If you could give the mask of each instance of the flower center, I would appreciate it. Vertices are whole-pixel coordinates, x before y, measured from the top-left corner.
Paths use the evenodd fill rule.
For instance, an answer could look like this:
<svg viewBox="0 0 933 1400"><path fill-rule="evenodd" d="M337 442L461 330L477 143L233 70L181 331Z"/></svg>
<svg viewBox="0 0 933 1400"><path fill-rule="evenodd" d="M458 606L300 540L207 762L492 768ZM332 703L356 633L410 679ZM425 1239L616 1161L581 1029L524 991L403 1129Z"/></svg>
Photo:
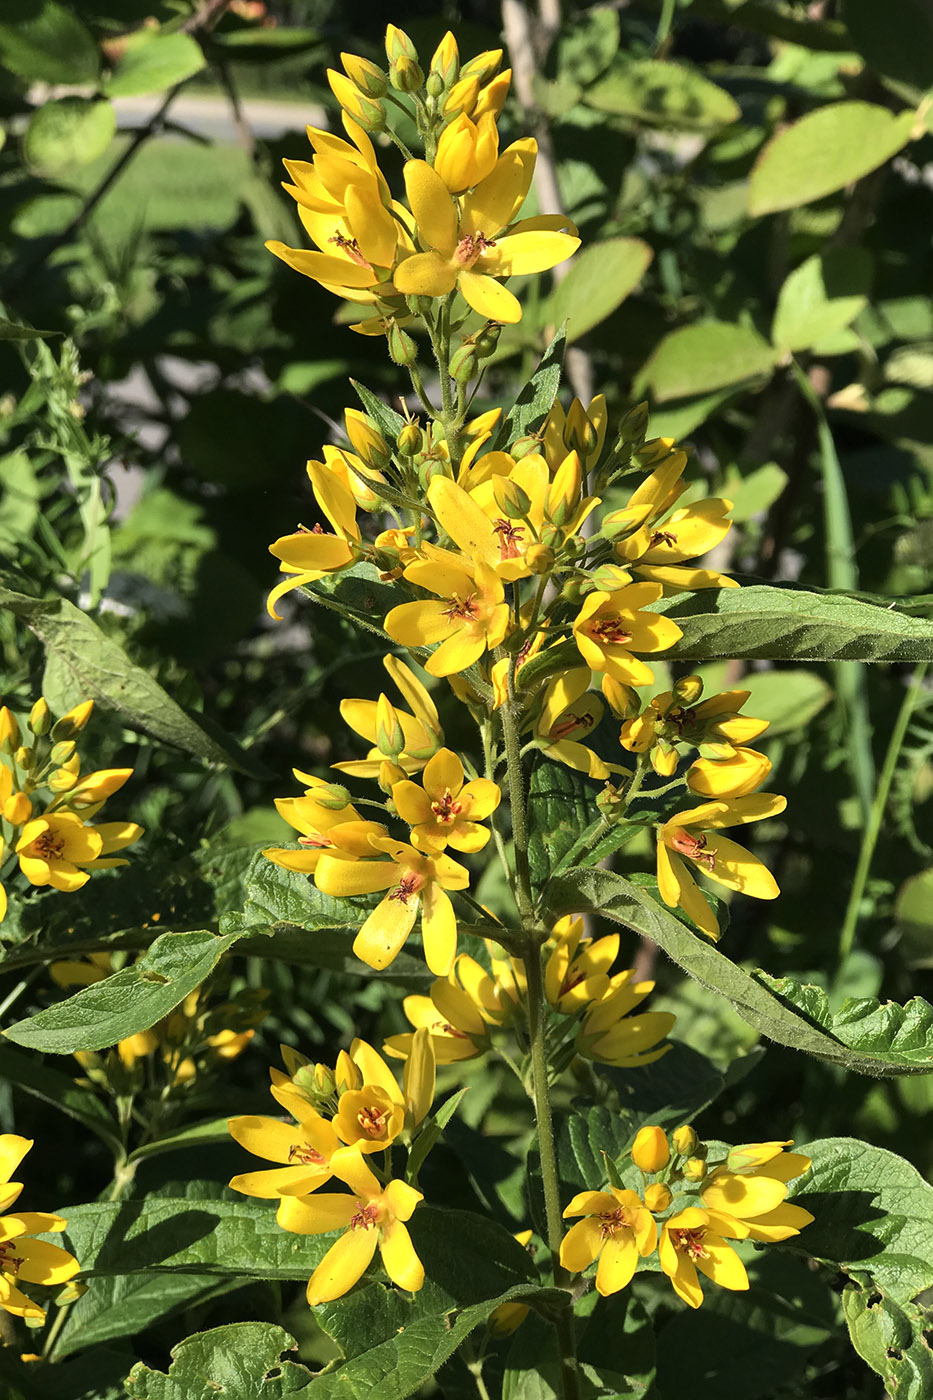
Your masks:
<svg viewBox="0 0 933 1400"><path fill-rule="evenodd" d="M362 255L356 238L348 238L339 231L327 241L336 244L349 258L355 264L372 270L371 263Z"/></svg>
<svg viewBox="0 0 933 1400"><path fill-rule="evenodd" d="M456 800L448 787L442 797L437 801L432 802L432 811L436 820L442 824L448 825L454 822L462 809L462 803Z"/></svg>
<svg viewBox="0 0 933 1400"><path fill-rule="evenodd" d="M578 968L571 966L561 986L558 994L561 998L567 994L584 981L584 973Z"/></svg>
<svg viewBox="0 0 933 1400"><path fill-rule="evenodd" d="M460 240L454 253L453 261L460 268L466 270L472 268L481 255L487 250L495 247L495 241L487 240L481 231L473 235L468 235Z"/></svg>
<svg viewBox="0 0 933 1400"><path fill-rule="evenodd" d="M586 732L594 723L594 716L587 712L577 715L571 711L567 711L555 721L548 732L548 737L553 740L558 741L581 729Z"/></svg>
<svg viewBox="0 0 933 1400"><path fill-rule="evenodd" d="M616 617L597 620L590 624L589 631L592 637L605 645L612 645L625 644L631 641L633 635L623 627L621 618Z"/></svg>
<svg viewBox="0 0 933 1400"><path fill-rule="evenodd" d="M325 1163L323 1154L306 1144L294 1144L289 1150L288 1159L290 1163L319 1166Z"/></svg>
<svg viewBox="0 0 933 1400"><path fill-rule="evenodd" d="M48 829L38 836L32 844L33 852L46 860L60 859L64 855L65 847L65 842L63 837Z"/></svg>
<svg viewBox="0 0 933 1400"><path fill-rule="evenodd" d="M663 543L673 547L677 542L677 536L672 532L664 530L657 530L650 536L649 547L655 547Z"/></svg>
<svg viewBox="0 0 933 1400"><path fill-rule="evenodd" d="M361 1108L357 1115L357 1120L364 1132L370 1137L375 1139L383 1135L388 1114L386 1110L372 1105L368 1105Z"/></svg>
<svg viewBox="0 0 933 1400"><path fill-rule="evenodd" d="M474 600L476 595L472 594L463 599L458 595L453 595L448 601L448 605L443 611L443 616L452 622L458 619L467 620L474 620L479 614Z"/></svg>
<svg viewBox="0 0 933 1400"><path fill-rule="evenodd" d="M469 1039L469 1035L465 1032L454 1026L450 1023L437 1022L436 1025L443 1033L456 1038Z"/></svg>
<svg viewBox="0 0 933 1400"><path fill-rule="evenodd" d="M387 898L406 904L413 898L415 898L425 882L423 877L412 871L408 871L397 884L389 893Z"/></svg>
<svg viewBox="0 0 933 1400"><path fill-rule="evenodd" d="M358 1211L350 1219L349 1228L353 1230L374 1228L378 1222L378 1208L372 1204L365 1205L357 1200Z"/></svg>
<svg viewBox="0 0 933 1400"><path fill-rule="evenodd" d="M613 1212L601 1214L598 1217L601 1223L601 1234L603 1239L614 1239L619 1230L631 1227L624 1208L620 1207Z"/></svg>
<svg viewBox="0 0 933 1400"><path fill-rule="evenodd" d="M333 843L321 832L315 830L305 835L298 837L298 844L304 847L314 849L326 849L332 847Z"/></svg>
<svg viewBox="0 0 933 1400"><path fill-rule="evenodd" d="M24 1261L24 1257L15 1257L12 1253L14 1246L9 1242L4 1244L0 1244L0 1269L4 1272L13 1274L15 1276L18 1272Z"/></svg>
<svg viewBox="0 0 933 1400"><path fill-rule="evenodd" d="M676 1229L671 1231L671 1237L676 1249L689 1255L692 1260L703 1259L708 1257L707 1251L704 1246L705 1227L691 1229Z"/></svg>
<svg viewBox="0 0 933 1400"><path fill-rule="evenodd" d="M501 518L495 521L493 528L495 533L499 536L500 546L500 560L519 558L520 554L519 542L524 533L524 527L519 526L505 518Z"/></svg>
<svg viewBox="0 0 933 1400"><path fill-rule="evenodd" d="M715 853L707 849L707 839L706 834L694 835L682 828L678 828L671 834L669 843L672 849L703 866L710 872L714 871L715 859Z"/></svg>

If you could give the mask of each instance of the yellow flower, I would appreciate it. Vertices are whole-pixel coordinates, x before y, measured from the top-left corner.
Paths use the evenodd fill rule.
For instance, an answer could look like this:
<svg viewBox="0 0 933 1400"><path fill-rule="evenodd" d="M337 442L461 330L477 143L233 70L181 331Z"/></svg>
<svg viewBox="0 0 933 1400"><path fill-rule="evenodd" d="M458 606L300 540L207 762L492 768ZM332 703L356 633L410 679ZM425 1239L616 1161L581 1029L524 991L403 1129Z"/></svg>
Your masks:
<svg viewBox="0 0 933 1400"><path fill-rule="evenodd" d="M481 777L464 784L464 770L460 757L444 747L428 761L423 774L423 787L406 779L393 785L392 798L399 816L411 826L411 841L416 847L427 852L443 851L448 844L458 851L474 853L484 848L490 837L489 829L478 824L498 808L501 795L498 785Z"/></svg>
<svg viewBox="0 0 933 1400"><path fill-rule="evenodd" d="M274 1168L248 1172L233 1177L229 1184L231 1189L253 1197L273 1199L288 1195L305 1195L315 1190L332 1177L332 1158L341 1148L335 1127L320 1115L305 1105L301 1121L294 1125L264 1116L244 1116L230 1119L227 1125L233 1138L251 1154L282 1165Z"/></svg>
<svg viewBox="0 0 933 1400"><path fill-rule="evenodd" d="M548 945L551 949L545 965L544 986L549 1003L563 1013L573 1013L604 997L610 989L609 972L618 954L620 941L619 935L611 934L595 940L583 939L584 923L581 916L566 915L555 924Z"/></svg>
<svg viewBox="0 0 933 1400"><path fill-rule="evenodd" d="M571 1272L582 1272L598 1258L595 1289L605 1297L626 1287L635 1273L639 1257L648 1257L657 1245L657 1227L651 1214L635 1191L613 1188L609 1191L583 1191L574 1197L563 1213L564 1218L584 1217L571 1227L560 1246L560 1265Z"/></svg>
<svg viewBox="0 0 933 1400"><path fill-rule="evenodd" d="M444 128L438 141L433 167L452 195L458 195L479 184L494 170L498 157L499 137L494 113L488 111L475 122L463 112Z"/></svg>
<svg viewBox="0 0 933 1400"><path fill-rule="evenodd" d="M596 1062L623 1067L637 1067L651 1063L665 1055L672 1047L658 1044L669 1034L677 1018L669 1012L644 1012L634 1016L630 1014L654 989L654 982L649 980L636 982L634 968L612 975L609 988L601 1000L593 1002L587 1007L576 1041L577 1053Z"/></svg>
<svg viewBox="0 0 933 1400"><path fill-rule="evenodd" d="M344 1231L316 1268L308 1284L307 1299L310 1306L341 1297L357 1283L373 1259L378 1244L385 1272L396 1286L413 1292L422 1288L425 1274L405 1225L424 1196L401 1180L393 1180L383 1187L356 1151L343 1156L333 1172L351 1188L352 1194L319 1192L305 1197L282 1197L276 1220L282 1228L300 1234L321 1234L344 1226Z"/></svg>
<svg viewBox="0 0 933 1400"><path fill-rule="evenodd" d="M493 649L503 641L509 626L509 609L504 600L504 585L491 568L478 559L468 561L453 553L430 546L425 547L426 558L411 564L403 571L407 580L435 594L438 601L427 600L402 604L389 611L384 623L385 631L396 641L411 647L424 647L440 643L424 667L433 676L446 676L463 672L479 659L487 649Z"/></svg>
<svg viewBox="0 0 933 1400"><path fill-rule="evenodd" d="M103 839L97 830L86 826L79 816L69 813L38 817L27 823L15 848L19 856L20 869L30 883L37 886L51 885L57 889L70 892L81 888L90 878L86 871L78 868L97 861L103 851Z"/></svg>
<svg viewBox="0 0 933 1400"><path fill-rule="evenodd" d="M677 1295L692 1308L697 1309L703 1301L703 1293L697 1275L697 1269L717 1285L733 1291L747 1290L749 1286L746 1270L740 1258L726 1242L726 1238L745 1238L744 1231L733 1228L728 1220L699 1207L690 1207L670 1217L663 1227L659 1247L659 1258L662 1270L668 1276Z"/></svg>
<svg viewBox="0 0 933 1400"><path fill-rule="evenodd" d="M652 767L663 776L670 776L677 767L677 746L681 743L703 748L703 757L693 763L686 776L688 788L700 796L729 798L747 795L760 786L772 769L771 761L762 754L745 746L748 740L758 737L768 726L769 722L739 715L738 711L749 697L749 691L732 691L712 696L700 703L690 704L683 697L684 690L702 693L700 677L688 677L677 684L681 694L671 691L657 695L642 713L624 721L620 736L622 747L631 752L642 753L650 751Z"/></svg>
<svg viewBox="0 0 933 1400"><path fill-rule="evenodd" d="M495 279L546 270L564 261L578 248L580 239L557 229L570 226L567 220L558 218L523 221L499 238L525 200L533 174L537 146L533 140L521 140L506 149L490 173L457 206L440 175L423 160L407 161L404 173L407 194L420 241L431 250L406 257L395 270L394 285L403 295L445 296L457 288L474 311L494 322L515 323L521 319L522 309L518 299Z"/></svg>
<svg viewBox="0 0 933 1400"><path fill-rule="evenodd" d="M353 805L334 806L331 785L324 780L294 769L295 777L308 785L304 797L276 799L275 804L280 815L301 834L297 840L304 849L297 851L280 848L267 848L262 852L265 857L283 868L306 874L313 874L322 852L337 844L331 833L337 828L353 822L355 831L361 826L367 827L367 834L381 835L385 830L379 823L363 823ZM324 800L320 800L315 796L316 790L323 790Z"/></svg>
<svg viewBox="0 0 933 1400"><path fill-rule="evenodd" d="M702 869L709 878L726 887L757 898L774 899L779 893L777 882L760 860L729 838L716 834L721 828L762 820L782 812L786 806L786 798L774 794L760 793L734 799L706 803L697 808L676 813L660 827L658 834L658 886L662 900L670 907L680 906L692 921L714 941L719 937L719 924L711 908L696 884L690 863Z"/></svg>
<svg viewBox="0 0 933 1400"><path fill-rule="evenodd" d="M811 1159L804 1154L783 1152L790 1142L770 1142L731 1149L726 1163L716 1167L709 1176L701 1192L703 1206L718 1217L726 1217L735 1229L745 1231L741 1236L762 1242L777 1242L791 1238L814 1219L803 1207L786 1203L787 1183L810 1169Z"/></svg>
<svg viewBox="0 0 933 1400"><path fill-rule="evenodd" d="M659 585L639 583L627 585L610 594L597 590L587 595L573 624L574 638L583 659L592 671L605 673L625 685L647 685L653 682L653 672L632 652L649 653L661 652L672 646L682 635L681 628L664 616L642 611L647 605L658 600L662 591Z"/></svg>
<svg viewBox="0 0 933 1400"><path fill-rule="evenodd" d="M45 1320L46 1312L18 1288L20 1282L58 1286L73 1278L80 1268L78 1261L63 1248L31 1237L38 1234L63 1231L67 1224L66 1220L55 1214L20 1211L0 1217L0 1308L11 1314L40 1323ZM1 1134L0 1139L0 1210L7 1210L18 1198L23 1188L21 1183L10 1182L10 1177L32 1146L34 1141L12 1134Z"/></svg>
<svg viewBox="0 0 933 1400"><path fill-rule="evenodd" d="M340 705L341 716L347 725L371 744L376 745L364 760L354 760L334 764L335 769L357 777L376 778L384 761L389 759L409 774L421 771L429 760L443 744L444 736L436 707L429 693L412 670L394 655L382 659L385 669L410 707L410 713L395 707L394 712L403 732L404 746L400 753L393 756L379 748L378 702L360 699L344 699Z"/></svg>
<svg viewBox="0 0 933 1400"><path fill-rule="evenodd" d="M603 716L603 706L599 696L589 690L590 670L575 667L551 680L543 690L540 710L534 724L534 734L538 746L552 758L595 779L606 780L612 769L579 739L596 728Z"/></svg>
<svg viewBox="0 0 933 1400"><path fill-rule="evenodd" d="M388 889L386 896L364 922L353 943L354 954L374 969L382 970L394 960L411 931L421 909L422 934L426 961L430 970L441 977L449 973L456 951L457 929L455 912L446 891L468 888L469 872L443 853L430 857L410 846L390 838L370 837L370 848L391 856L389 861L348 858L328 852L321 857L314 876L316 885L323 893L345 897Z"/></svg>
<svg viewBox="0 0 933 1400"><path fill-rule="evenodd" d="M361 1082L354 1082L340 1093L337 1112L333 1120L334 1128L340 1140L366 1154L384 1150L402 1131L406 1123L406 1099L388 1065L373 1047L361 1040L356 1040L351 1047L350 1058Z"/></svg>
<svg viewBox="0 0 933 1400"><path fill-rule="evenodd" d="M281 562L282 570L291 576L273 588L267 601L267 610L272 617L279 619L274 606L282 596L298 587L349 566L360 551L360 533L356 520L356 501L348 485L324 463L312 460L307 463L307 471L320 507L334 527L335 534L326 533L316 526L311 530L302 528L273 542L268 549Z"/></svg>
<svg viewBox="0 0 933 1400"><path fill-rule="evenodd" d="M602 393L595 397L586 410L578 398L574 398L566 415L559 399L555 399L545 424L543 439L543 450L549 466L556 470L568 451L577 450L587 472L598 462L604 444L608 421L606 398Z"/></svg>

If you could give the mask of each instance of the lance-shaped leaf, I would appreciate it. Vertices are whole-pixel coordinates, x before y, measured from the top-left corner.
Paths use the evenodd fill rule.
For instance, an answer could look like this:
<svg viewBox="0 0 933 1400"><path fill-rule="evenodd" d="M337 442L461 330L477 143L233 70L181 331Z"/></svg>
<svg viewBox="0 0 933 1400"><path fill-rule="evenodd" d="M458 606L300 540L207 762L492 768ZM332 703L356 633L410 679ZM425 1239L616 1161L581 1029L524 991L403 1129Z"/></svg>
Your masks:
<svg viewBox="0 0 933 1400"><path fill-rule="evenodd" d="M892 1047L889 1032L890 1016L850 1018L843 1007L845 1039L812 1017L813 1006L807 1001L805 1011L771 991L762 978L744 971L704 938L693 933L658 902L619 875L597 869L577 867L552 880L546 895L549 911L555 916L571 912L590 912L619 923L656 942L669 957L698 982L726 997L744 1019L771 1040L859 1072L880 1077L927 1072L933 1047L933 1007L930 1011L929 1031L919 1040L914 1032L917 1007L904 1014L912 1029Z"/></svg>
<svg viewBox="0 0 933 1400"><path fill-rule="evenodd" d="M933 660L933 621L894 610L889 599L877 599L762 585L750 585L734 589L710 590L666 600L652 606L676 621L684 636L664 654L667 659L713 660L723 658L790 660L917 661Z"/></svg>
<svg viewBox="0 0 933 1400"><path fill-rule="evenodd" d="M561 325L547 348L531 378L521 391L517 400L505 419L501 420L488 445L489 450L506 450L518 439L536 432L541 428L554 402L560 382L567 329Z"/></svg>

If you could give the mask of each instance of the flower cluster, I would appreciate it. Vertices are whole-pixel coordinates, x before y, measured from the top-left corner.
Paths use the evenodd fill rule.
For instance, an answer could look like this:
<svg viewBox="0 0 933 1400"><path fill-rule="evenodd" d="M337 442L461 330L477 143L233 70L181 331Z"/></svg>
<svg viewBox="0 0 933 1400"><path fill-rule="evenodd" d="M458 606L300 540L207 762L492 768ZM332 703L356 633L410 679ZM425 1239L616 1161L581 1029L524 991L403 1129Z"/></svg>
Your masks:
<svg viewBox="0 0 933 1400"><path fill-rule="evenodd" d="M388 1277L401 1288L418 1290L425 1276L405 1225L423 1195L408 1181L391 1177L390 1148L397 1141L411 1146L430 1112L435 1090L435 1060L431 1036L422 1031L416 1036L400 1087L384 1059L366 1041L354 1040L349 1052L340 1052L335 1069L314 1065L289 1047L281 1047L288 1074L273 1069L271 1093L294 1120L290 1125L276 1117L246 1116L230 1120L229 1129L236 1141L255 1156L280 1165L237 1175L230 1182L231 1188L249 1196L278 1201L277 1222L284 1229L300 1234L324 1234L339 1228L344 1231L327 1252L309 1280L307 1296L310 1306L342 1296L357 1282L371 1262L378 1246ZM334 1179L350 1188L350 1194L318 1190ZM385 1153L383 1169L373 1159Z"/></svg>
<svg viewBox="0 0 933 1400"><path fill-rule="evenodd" d="M118 821L90 824L107 799L125 784L133 770L129 768L97 770L82 776L76 738L88 724L94 701L84 701L55 721L44 698L40 698L33 706L25 723L31 738L25 742L19 721L7 706L0 707L0 857L8 846L17 854L20 872L30 884L71 892L86 884L92 871L129 863L115 854L140 838L143 829L133 822ZM0 885L0 921L6 915L7 895Z"/></svg>
<svg viewBox="0 0 933 1400"><path fill-rule="evenodd" d="M67 1282L79 1271L80 1265L74 1257L59 1246L34 1238L38 1234L62 1232L68 1223L60 1216L43 1212L17 1212L0 1217L0 1309L38 1324L45 1320L45 1310L20 1289L19 1283L57 1286ZM23 1189L23 1184L9 1180L33 1145L33 1141L13 1134L1 1134L0 1139L0 1210L8 1210L17 1200Z"/></svg>
<svg viewBox="0 0 933 1400"><path fill-rule="evenodd" d="M694 1310L704 1302L697 1271L722 1288L739 1291L750 1287L744 1263L728 1241L778 1242L792 1237L814 1219L806 1209L786 1202L788 1183L809 1169L810 1158L784 1149L792 1143L777 1141L733 1147L719 1160L688 1125L677 1129L669 1139L661 1128L647 1125L636 1135L630 1158L643 1180L641 1192L621 1186L621 1177L606 1190L578 1192L563 1212L565 1218L579 1218L563 1239L560 1256L563 1267L573 1273L584 1271L597 1261L596 1291L606 1296L628 1286L641 1260L657 1252L660 1265L678 1296Z"/></svg>
<svg viewBox="0 0 933 1400"><path fill-rule="evenodd" d="M544 988L550 1014L550 1040L554 1070L563 1069L575 1055L616 1067L635 1068L657 1060L672 1047L661 1044L674 1025L674 1014L663 1012L635 1012L654 988L654 981L637 979L634 969L612 972L619 954L619 934L586 939L583 918L567 915L557 922L545 947ZM506 958L489 942L489 971L468 954L459 954L448 977L435 979L428 996L413 994L404 998L404 1011L416 1034L422 1028L430 1034L438 1063L449 1063L479 1057L491 1048L496 1031L511 1027L521 1038L526 1022L526 971L521 958ZM403 1057L411 1053L413 1034L393 1035L383 1047L389 1055Z"/></svg>

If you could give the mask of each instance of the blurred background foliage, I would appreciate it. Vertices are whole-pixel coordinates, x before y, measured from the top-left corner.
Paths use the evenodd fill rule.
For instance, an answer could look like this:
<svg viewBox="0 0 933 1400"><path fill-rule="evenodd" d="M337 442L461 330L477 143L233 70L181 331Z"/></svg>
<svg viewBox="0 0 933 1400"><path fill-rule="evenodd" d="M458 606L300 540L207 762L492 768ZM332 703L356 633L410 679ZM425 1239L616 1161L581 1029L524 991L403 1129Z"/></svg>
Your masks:
<svg viewBox="0 0 933 1400"><path fill-rule="evenodd" d="M94 722L99 761L135 764L126 812L149 828L134 873L94 880L94 901L35 898L0 930L12 954L40 935L53 943L123 928L198 926L242 906L243 874L257 843L289 837L271 799L294 792L291 766L319 771L360 751L337 713L341 697L380 691L379 651L332 614L291 599L282 624L265 617L264 597L277 575L268 542L314 519L303 463L340 435L349 375L391 399L400 384L379 341L346 330L355 313L266 253L264 239L300 242L291 204L279 188L282 156L305 157L304 123L334 124L325 71L344 49L379 59L386 21L402 24L424 54L452 27L466 56L505 43L517 76L501 125L506 141L533 130L542 149L533 201L576 221L585 245L561 278L517 280L525 316L504 331L476 407L508 402L564 317L571 342L563 395L606 392L614 417L642 398L651 404L650 432L688 440L709 491L729 496L737 523L714 562L737 576L906 597L922 612L933 595L933 126L922 96L933 84L933 18L924 0L634 0L620 4L416 3L348 5L326 0L4 0L0 27L0 582L21 595L76 604L187 709L245 746L236 769L169 747L101 708ZM825 986L835 1007L847 996L930 996L933 961L933 695L921 685L892 767L878 845L851 900L866 825L911 668L734 663L701 669L709 688L750 687L748 712L772 720L765 744L789 810L768 858L784 891L774 906L742 901L727 934L730 957ZM869 1082L776 1048L720 1101L719 1132L736 1140L855 1132L933 1170L931 1077ZM355 1032L373 1040L402 1026L396 992L341 970L237 960L238 986L269 987L268 1017L216 1099L216 1113L261 1097L279 1039L327 1058ZM634 944L626 952L660 981L655 1007L677 1011L676 1036L723 1065L752 1047L755 1034L725 1005ZM84 696L74 671L8 609L0 615L2 696L21 711L41 688L58 711ZM802 1369L750 1395L871 1396L877 1383L826 1340ZM87 1200L100 1188L93 1146L82 1142L67 1165L42 1158L50 1196ZM494 1069L476 1081L465 1122L509 1143L511 1104ZM278 1308L256 1285L222 1304L223 1320ZM191 1173L223 1179L235 1153L224 1145L199 1151ZM186 1156L150 1163L136 1190L185 1176ZM150 1330L139 1354L162 1358L174 1327ZM651 855L633 842L618 859L622 872L647 868ZM189 1331L218 1318L205 1298L186 1316ZM22 1102L17 1129L31 1134L45 1110ZM40 978L15 1010L55 995ZM400 160L386 145L382 166L397 183Z"/></svg>

